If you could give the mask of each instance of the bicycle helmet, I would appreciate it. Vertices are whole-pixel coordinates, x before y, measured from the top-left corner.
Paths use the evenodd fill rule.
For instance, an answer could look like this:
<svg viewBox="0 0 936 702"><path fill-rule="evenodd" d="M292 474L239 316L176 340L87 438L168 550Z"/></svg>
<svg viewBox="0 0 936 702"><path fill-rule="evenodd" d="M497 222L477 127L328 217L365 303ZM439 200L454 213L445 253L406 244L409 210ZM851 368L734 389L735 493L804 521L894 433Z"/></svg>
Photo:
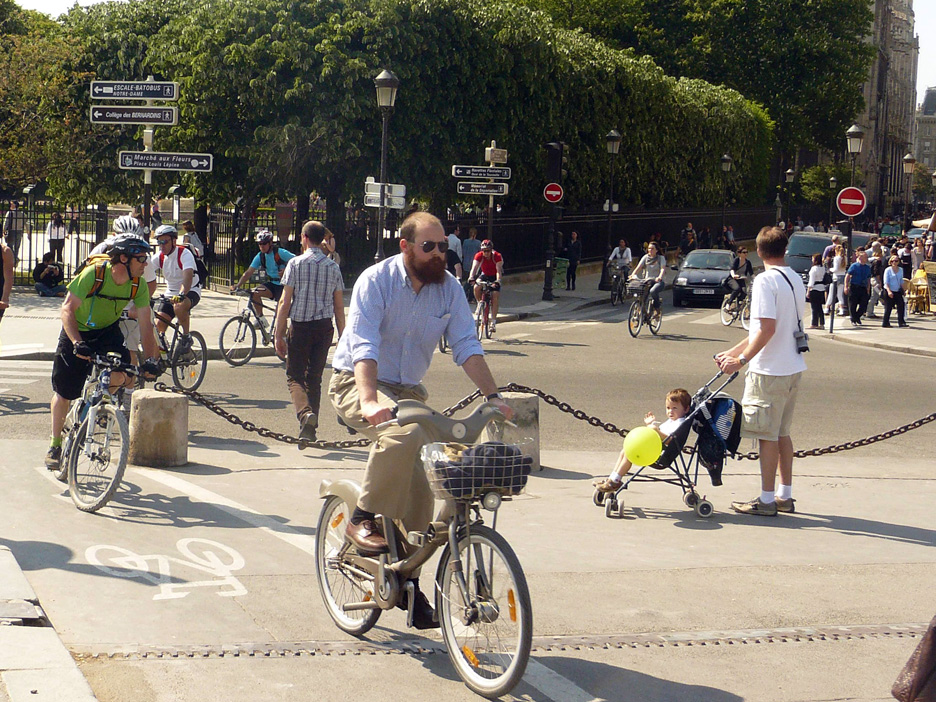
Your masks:
<svg viewBox="0 0 936 702"><path fill-rule="evenodd" d="M177 238L178 234L176 227L172 225L167 224L163 224L156 229L154 233L154 237L157 238L161 236L167 235L173 238Z"/></svg>
<svg viewBox="0 0 936 702"><path fill-rule="evenodd" d="M273 239L273 234L267 229L261 229L256 233L255 240L257 244L272 243Z"/></svg>
<svg viewBox="0 0 936 702"><path fill-rule="evenodd" d="M487 239L486 239L482 241L481 245L481 249L493 249L493 245L491 240Z"/></svg>
<svg viewBox="0 0 936 702"><path fill-rule="evenodd" d="M139 221L131 215L124 215L119 217L114 221L113 228L114 233L119 235L122 234L134 235L139 236L141 233L141 226Z"/></svg>
<svg viewBox="0 0 936 702"><path fill-rule="evenodd" d="M149 254L152 250L151 246L143 239L133 234L122 234L115 237L108 251L112 256L122 254L130 255Z"/></svg>

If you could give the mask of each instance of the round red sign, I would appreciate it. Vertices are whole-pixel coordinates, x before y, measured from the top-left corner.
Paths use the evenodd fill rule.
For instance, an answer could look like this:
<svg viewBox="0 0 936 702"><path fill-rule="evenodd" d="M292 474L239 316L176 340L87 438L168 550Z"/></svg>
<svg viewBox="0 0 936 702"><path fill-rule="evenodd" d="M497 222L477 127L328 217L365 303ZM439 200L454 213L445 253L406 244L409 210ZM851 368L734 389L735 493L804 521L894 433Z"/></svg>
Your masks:
<svg viewBox="0 0 936 702"><path fill-rule="evenodd" d="M858 188L852 187L848 187L841 190L838 194L836 200L836 204L839 211L844 215L850 217L855 217L863 213L867 205L867 200L865 194Z"/></svg>
<svg viewBox="0 0 936 702"><path fill-rule="evenodd" d="M543 193L546 200L551 203L556 203L560 201L564 194L563 188L558 183L549 183L544 189Z"/></svg>

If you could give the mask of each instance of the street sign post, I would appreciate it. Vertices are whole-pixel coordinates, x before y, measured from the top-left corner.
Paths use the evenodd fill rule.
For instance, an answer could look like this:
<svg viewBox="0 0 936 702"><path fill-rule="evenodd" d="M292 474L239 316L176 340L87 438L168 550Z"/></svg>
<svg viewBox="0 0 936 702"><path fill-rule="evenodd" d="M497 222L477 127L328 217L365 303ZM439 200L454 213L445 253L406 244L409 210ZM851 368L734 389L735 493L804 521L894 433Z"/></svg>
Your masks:
<svg viewBox="0 0 936 702"><path fill-rule="evenodd" d="M405 197L391 196L385 194L384 201L385 207L402 210L405 209ZM379 208L381 199L378 191L378 194L366 194L364 200L365 206Z"/></svg>
<svg viewBox="0 0 936 702"><path fill-rule="evenodd" d="M385 186L385 196L389 197L404 198L406 194L406 189L405 185L399 184L393 184L387 183ZM368 179L365 183L365 195L376 195L379 197L381 189L381 183Z"/></svg>
<svg viewBox="0 0 936 702"><path fill-rule="evenodd" d="M470 179L482 178L507 180L511 178L511 169L507 167L479 166L460 165L452 165L452 176L457 178Z"/></svg>
<svg viewBox="0 0 936 702"><path fill-rule="evenodd" d="M484 195L495 196L504 196L508 194L508 183L464 182L458 182L456 191L460 194Z"/></svg>
<svg viewBox="0 0 936 702"><path fill-rule="evenodd" d="M563 188L558 183L550 183L544 188L543 195L547 202L554 204L559 202L562 198L564 194Z"/></svg>
<svg viewBox="0 0 936 702"><path fill-rule="evenodd" d="M865 211L867 204L867 199L863 191L858 188L852 187L848 187L841 190L836 197L836 204L839 211L844 215L848 217L857 217Z"/></svg>
<svg viewBox="0 0 936 702"><path fill-rule="evenodd" d="M179 83L173 82L136 81L91 81L91 99L109 100L122 99L157 100L177 100L179 95Z"/></svg>
<svg viewBox="0 0 936 702"><path fill-rule="evenodd" d="M120 169L146 170L150 169L155 170L190 171L199 172L211 172L213 167L213 155L200 153L178 153L143 151L120 151L118 164Z"/></svg>
<svg viewBox="0 0 936 702"><path fill-rule="evenodd" d="M497 163L506 163L508 160L508 153L506 149L498 148L493 146L485 148L485 160L492 164Z"/></svg>
<svg viewBox="0 0 936 702"><path fill-rule="evenodd" d="M176 107L160 107L124 105L104 106L95 105L90 108L91 123L102 124L134 124L157 125L177 125L178 111Z"/></svg>

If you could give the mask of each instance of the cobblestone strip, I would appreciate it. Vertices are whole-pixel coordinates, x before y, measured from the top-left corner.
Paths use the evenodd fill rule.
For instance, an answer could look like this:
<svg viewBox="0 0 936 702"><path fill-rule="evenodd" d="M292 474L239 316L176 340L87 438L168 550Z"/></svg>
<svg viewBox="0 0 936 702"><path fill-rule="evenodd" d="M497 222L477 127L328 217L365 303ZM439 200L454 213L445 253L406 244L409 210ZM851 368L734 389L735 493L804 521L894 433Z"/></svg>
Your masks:
<svg viewBox="0 0 936 702"><path fill-rule="evenodd" d="M533 638L533 653L575 650L736 645L844 641L858 639L917 638L927 630L928 623L905 624L728 630L611 635L541 636ZM315 655L348 656L405 654L413 656L425 656L445 652L444 644L424 639L413 640L328 642L324 641L246 643L212 645L158 646L135 645L117 646L94 645L90 646L73 645L68 648L77 659L106 659L121 660L244 657L284 658Z"/></svg>

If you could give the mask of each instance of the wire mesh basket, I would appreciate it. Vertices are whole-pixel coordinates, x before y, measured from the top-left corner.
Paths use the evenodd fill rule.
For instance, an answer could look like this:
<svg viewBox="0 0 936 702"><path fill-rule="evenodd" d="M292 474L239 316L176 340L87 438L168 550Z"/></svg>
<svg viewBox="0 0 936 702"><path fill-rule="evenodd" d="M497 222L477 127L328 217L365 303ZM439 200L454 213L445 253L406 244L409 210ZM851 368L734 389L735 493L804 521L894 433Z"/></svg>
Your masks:
<svg viewBox="0 0 936 702"><path fill-rule="evenodd" d="M496 440L470 445L451 443L430 443L423 447L421 456L430 486L435 496L440 499L470 500L492 491L505 496L519 495L525 487L533 464L533 457L523 454L523 445L507 444Z"/></svg>
<svg viewBox="0 0 936 702"><path fill-rule="evenodd" d="M627 281L627 294L633 296L639 296L643 294L645 290L649 288L654 283L653 279L636 279Z"/></svg>

